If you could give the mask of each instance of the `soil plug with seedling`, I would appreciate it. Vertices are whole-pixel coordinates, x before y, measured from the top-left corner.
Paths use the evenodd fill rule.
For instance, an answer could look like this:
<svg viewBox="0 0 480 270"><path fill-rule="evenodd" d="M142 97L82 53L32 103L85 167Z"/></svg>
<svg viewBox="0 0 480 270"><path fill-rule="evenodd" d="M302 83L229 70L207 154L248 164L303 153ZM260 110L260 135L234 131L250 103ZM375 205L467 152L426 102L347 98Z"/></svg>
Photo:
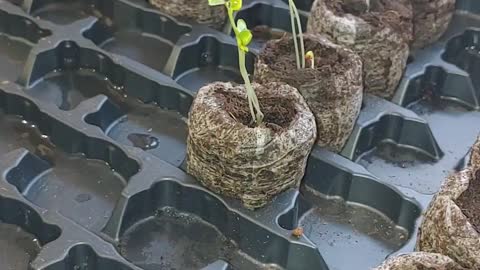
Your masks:
<svg viewBox="0 0 480 270"><path fill-rule="evenodd" d="M341 150L353 129L356 120L360 111L363 94L362 75L362 65L359 57L351 51L335 45L323 37L303 34L302 28L298 11L293 0L288 0L290 13L292 32L292 37L286 36L279 40L272 40L268 42L259 56L255 68L255 80L261 83L272 82L282 82L296 87L301 93L313 112L317 121L318 145L336 152Z"/></svg>
<svg viewBox="0 0 480 270"><path fill-rule="evenodd" d="M187 141L187 170L204 185L215 192L228 196L241 199L245 207L252 209L262 207L275 195L291 187L298 187L303 176L307 159L316 138L316 127L314 117L303 98L294 87L279 83L251 84L245 65L245 54L252 36L243 20L234 23L233 12L241 9L241 1L236 0L224 1L211 0L211 4L224 4L227 8L227 13L236 36L238 47L240 71L245 83L244 85L218 82L210 84L200 89L191 107L188 121L189 131Z"/></svg>
<svg viewBox="0 0 480 270"><path fill-rule="evenodd" d="M379 266L372 270L423 270L427 269L432 270L466 270L455 262L454 260L446 256L440 254L423 252L414 252L397 256L391 257Z"/></svg>
<svg viewBox="0 0 480 270"><path fill-rule="evenodd" d="M288 84L298 89L315 115L317 126L317 144L333 151L338 152L342 149L352 131L360 110L363 96L362 73L362 64L359 56L350 50L334 44L322 36L304 35L302 44L307 52L301 59L295 45L295 38L286 36L279 40L272 40L268 42L258 57L255 69L255 80L260 83L279 82Z"/></svg>
<svg viewBox="0 0 480 270"><path fill-rule="evenodd" d="M441 253L450 257L466 268L471 269L480 269L480 136L472 149L470 159L466 168L449 176L443 184L439 192L434 198L430 204L425 214L421 225L417 243L417 250L429 252Z"/></svg>
<svg viewBox="0 0 480 270"><path fill-rule="evenodd" d="M326 34L337 43L345 46L355 51L362 57L363 65L363 79L366 92L385 98L391 98L402 76L407 60L409 52L409 44L412 39L413 28L412 23L412 10L410 0L315 0L307 26L307 32L314 34Z"/></svg>
<svg viewBox="0 0 480 270"><path fill-rule="evenodd" d="M226 18L226 13L224 8L220 6L215 6L213 7L209 5L207 0L148 0L151 4L158 8L162 12L163 12L180 20L189 22L194 23L205 24L213 28L218 29L222 28Z"/></svg>
<svg viewBox="0 0 480 270"><path fill-rule="evenodd" d="M412 45L415 48L421 48L433 43L433 42L437 41L446 30L452 18L455 8L455 4L456 0L437 0L433 1L429 0L412 0L413 12L413 17L414 39Z"/></svg>

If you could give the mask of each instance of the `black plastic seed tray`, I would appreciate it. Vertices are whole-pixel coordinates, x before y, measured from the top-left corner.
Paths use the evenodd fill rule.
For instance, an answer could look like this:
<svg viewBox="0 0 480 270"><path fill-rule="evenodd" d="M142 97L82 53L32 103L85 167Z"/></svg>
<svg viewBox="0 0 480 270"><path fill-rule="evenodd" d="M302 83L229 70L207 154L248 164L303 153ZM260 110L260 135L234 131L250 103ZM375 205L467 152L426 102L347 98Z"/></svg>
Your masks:
<svg viewBox="0 0 480 270"><path fill-rule="evenodd" d="M224 269L247 270L254 269L331 270L368 269L380 263L389 255L413 250L421 214L448 172L460 167L480 129L480 3L476 0L457 0L457 11L449 31L441 41L424 50L414 53L393 102L367 95L355 129L341 156L315 147L310 157L305 178L299 191L290 190L280 195L266 207L254 212L243 209L238 201L220 197L205 189L184 172L186 121L189 107L198 88L212 81L239 81L235 43L227 23L223 33L204 26L183 23L158 12L144 0L0 0L0 250L0 270L41 270ZM288 6L281 0L248 0L237 16L245 19L250 28L268 26L275 32L289 31ZM256 34L252 52L247 57L248 70L252 73L255 56L266 37ZM297 0L305 25L312 0ZM305 229L301 238L292 237L292 230L299 226Z"/></svg>

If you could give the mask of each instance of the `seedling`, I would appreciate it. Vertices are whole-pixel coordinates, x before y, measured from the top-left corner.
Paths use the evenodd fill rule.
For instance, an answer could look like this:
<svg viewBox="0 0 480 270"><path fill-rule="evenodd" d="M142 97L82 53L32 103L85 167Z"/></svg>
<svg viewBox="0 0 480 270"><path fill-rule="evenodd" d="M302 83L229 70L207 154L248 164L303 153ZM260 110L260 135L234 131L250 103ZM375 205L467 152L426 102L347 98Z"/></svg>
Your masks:
<svg viewBox="0 0 480 270"><path fill-rule="evenodd" d="M305 68L306 65L305 60L310 60L310 66L313 70L314 66L314 55L312 51L310 51L305 54L305 50L303 36L303 31L298 10L293 0L289 0L289 5L291 24L292 32L294 43L295 53L296 57L297 69ZM298 37L300 41L300 49L299 49L297 37L297 29L298 31Z"/></svg>
<svg viewBox="0 0 480 270"><path fill-rule="evenodd" d="M241 19L237 20L236 24L233 17L233 12L240 10L242 6L242 0L209 0L209 6L224 5L227 9L228 17L236 38L238 49L239 63L239 67L241 75L244 81L245 85L250 112L252 116L253 121L258 125L262 123L264 116L260 109L258 99L254 90L251 84L248 73L246 69L245 62L246 52L249 52L248 46L253 38L251 31L248 29L245 21Z"/></svg>
<svg viewBox="0 0 480 270"><path fill-rule="evenodd" d="M314 55L313 51L308 51L305 55L305 60L308 60L310 63L310 68L313 69L315 68L315 62Z"/></svg>

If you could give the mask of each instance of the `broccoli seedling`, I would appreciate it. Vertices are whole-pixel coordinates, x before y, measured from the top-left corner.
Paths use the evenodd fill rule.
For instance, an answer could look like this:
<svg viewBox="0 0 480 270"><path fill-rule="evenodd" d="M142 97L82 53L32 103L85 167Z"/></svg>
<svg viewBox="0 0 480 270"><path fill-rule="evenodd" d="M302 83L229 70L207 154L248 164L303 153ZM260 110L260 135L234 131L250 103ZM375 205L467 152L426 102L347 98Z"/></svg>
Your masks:
<svg viewBox="0 0 480 270"><path fill-rule="evenodd" d="M305 49L303 37L303 31L298 10L293 0L289 0L289 7L291 23L292 32L294 43L295 52L297 67L297 69L305 68L305 60L311 59L310 67L313 69L314 67L314 55L312 51L308 51L305 55ZM300 41L300 50L299 48L297 38L297 29L298 31L298 37Z"/></svg>
<svg viewBox="0 0 480 270"><path fill-rule="evenodd" d="M242 0L209 0L209 6L224 5L226 7L229 20L235 35L237 43L239 60L239 69L245 85L250 112L253 120L258 126L262 123L264 116L260 109L260 106L255 92L251 84L245 64L246 51L247 53L249 51L248 46L251 41L253 36L250 30L248 29L245 20L239 19L236 24L233 17L233 12L240 10L242 6Z"/></svg>
<svg viewBox="0 0 480 270"><path fill-rule="evenodd" d="M314 55L313 51L308 51L305 55L305 60L308 60L310 63L310 67L311 69L315 69L315 62Z"/></svg>

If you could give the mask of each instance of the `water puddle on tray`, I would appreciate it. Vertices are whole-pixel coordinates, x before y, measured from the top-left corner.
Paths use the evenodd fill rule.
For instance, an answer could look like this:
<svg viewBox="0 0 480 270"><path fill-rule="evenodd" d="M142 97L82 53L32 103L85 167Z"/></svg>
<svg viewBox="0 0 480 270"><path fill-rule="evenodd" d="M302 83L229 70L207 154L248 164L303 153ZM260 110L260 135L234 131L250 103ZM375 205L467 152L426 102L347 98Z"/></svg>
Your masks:
<svg viewBox="0 0 480 270"><path fill-rule="evenodd" d="M21 147L25 148L50 164L51 168L33 179L23 180L24 174L20 171L9 176L9 182L19 186L21 181L31 181L27 188L23 191L23 195L31 202L43 208L59 212L86 227L98 232L106 223L122 190L126 184L125 178L112 170L106 162L100 160L88 159L83 154L67 154L50 142L49 137L41 134L37 127L17 116L11 116L0 113L0 152L3 154Z"/></svg>
<svg viewBox="0 0 480 270"><path fill-rule="evenodd" d="M157 106L152 104L143 104L136 102L138 104L130 106L125 104L121 107L127 108L127 114L118 121L114 122L107 130L107 135L120 143L137 147L158 157L178 167L184 160L186 153L186 140L188 131L186 121L178 112L163 110Z"/></svg>
<svg viewBox="0 0 480 270"><path fill-rule="evenodd" d="M144 150L148 150L153 149L157 147L159 142L157 138L148 134L134 133L130 133L127 137L131 142L134 146L140 148Z"/></svg>
<svg viewBox="0 0 480 270"><path fill-rule="evenodd" d="M299 226L303 227L305 235L317 245L327 263L336 266L334 269L349 269L353 264L358 269L369 269L377 265L383 261L386 256L399 249L405 244L408 239L408 233L403 229L395 226L395 224L382 215L373 210L363 206L346 204L339 200L319 198L306 192L307 201L314 202L315 207L304 214L299 222Z"/></svg>
<svg viewBox="0 0 480 270"><path fill-rule="evenodd" d="M198 91L202 87L210 83L218 81L228 82L231 81L239 83L241 82L241 77L239 73L233 69L224 67L206 66L198 68L187 71L178 77L176 80L179 84L192 91Z"/></svg>
<svg viewBox="0 0 480 270"><path fill-rule="evenodd" d="M174 44L168 40L152 35L138 31L116 31L112 37L101 44L99 46L108 51L117 54L125 56L161 72L167 62L173 48Z"/></svg>
<svg viewBox="0 0 480 270"><path fill-rule="evenodd" d="M164 207L157 211L156 216L141 221L135 224L127 230L121 239L120 252L125 258L143 269L148 270L180 269L184 270L195 269L200 269L219 259L224 259L230 257L236 250L235 246L213 226L207 223L195 215L186 214L169 207Z"/></svg>
<svg viewBox="0 0 480 270"><path fill-rule="evenodd" d="M162 109L156 103L146 104L125 94L122 87L114 85L105 77L91 70L82 69L78 70L51 72L27 91L32 96L47 103L53 103L62 110L71 110L77 107L81 102L100 94L108 96L125 114L122 118L112 123L106 130L108 136L122 144L138 147L176 166L180 165L184 160L186 151L187 125L185 119L179 113Z"/></svg>
<svg viewBox="0 0 480 270"><path fill-rule="evenodd" d="M0 269L5 270L21 270L28 269L29 263L35 259L41 248L39 241L32 235L23 230L18 226L0 222Z"/></svg>
<svg viewBox="0 0 480 270"><path fill-rule="evenodd" d="M93 15L102 16L95 9L94 5L90 4L89 5L90 1L75 0L73 1L64 2L56 1L42 1L45 3L37 9L32 12L32 16L37 17L52 22L56 24L64 25L69 24L87 17Z"/></svg>

